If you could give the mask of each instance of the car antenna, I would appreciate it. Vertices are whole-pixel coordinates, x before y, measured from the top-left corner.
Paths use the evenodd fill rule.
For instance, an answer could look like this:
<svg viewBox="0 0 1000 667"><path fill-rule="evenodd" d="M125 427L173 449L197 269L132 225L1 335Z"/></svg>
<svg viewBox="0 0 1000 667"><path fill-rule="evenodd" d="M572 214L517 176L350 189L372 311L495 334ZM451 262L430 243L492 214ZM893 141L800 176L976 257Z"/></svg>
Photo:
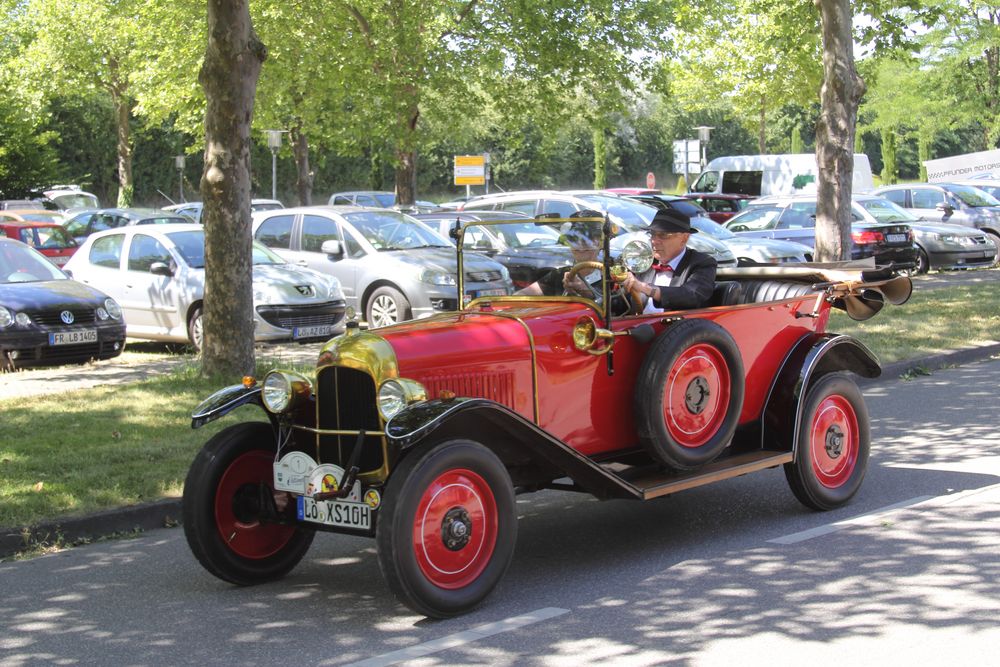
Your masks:
<svg viewBox="0 0 1000 667"><path fill-rule="evenodd" d="M161 190L157 189L157 192L162 196L168 201L170 205L175 205L176 203L167 195Z"/></svg>

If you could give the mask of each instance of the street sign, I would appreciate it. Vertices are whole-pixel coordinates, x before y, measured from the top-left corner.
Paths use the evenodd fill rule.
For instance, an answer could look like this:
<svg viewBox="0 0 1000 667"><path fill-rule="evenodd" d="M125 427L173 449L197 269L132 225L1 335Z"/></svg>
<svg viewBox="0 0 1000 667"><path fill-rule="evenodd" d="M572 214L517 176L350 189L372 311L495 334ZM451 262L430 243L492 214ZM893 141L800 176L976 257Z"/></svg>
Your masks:
<svg viewBox="0 0 1000 667"><path fill-rule="evenodd" d="M701 167L700 141L697 139L683 139L673 141L673 173L680 174L700 173Z"/></svg>
<svg viewBox="0 0 1000 667"><path fill-rule="evenodd" d="M484 185L486 181L485 174L486 168L486 157L483 155L469 155L465 156L454 156L454 185Z"/></svg>
<svg viewBox="0 0 1000 667"><path fill-rule="evenodd" d="M646 176L646 185L647 189L655 189L655 176L653 172L648 172Z"/></svg>

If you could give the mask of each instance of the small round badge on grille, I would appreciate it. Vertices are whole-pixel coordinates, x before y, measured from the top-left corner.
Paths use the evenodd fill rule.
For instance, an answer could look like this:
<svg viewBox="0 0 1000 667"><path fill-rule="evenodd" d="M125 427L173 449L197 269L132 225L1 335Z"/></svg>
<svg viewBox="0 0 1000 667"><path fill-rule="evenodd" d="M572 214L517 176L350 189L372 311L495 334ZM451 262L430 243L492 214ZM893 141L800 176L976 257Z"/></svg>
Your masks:
<svg viewBox="0 0 1000 667"><path fill-rule="evenodd" d="M72 312L67 310L65 310L60 313L60 317L62 321L66 324L72 324L75 318Z"/></svg>

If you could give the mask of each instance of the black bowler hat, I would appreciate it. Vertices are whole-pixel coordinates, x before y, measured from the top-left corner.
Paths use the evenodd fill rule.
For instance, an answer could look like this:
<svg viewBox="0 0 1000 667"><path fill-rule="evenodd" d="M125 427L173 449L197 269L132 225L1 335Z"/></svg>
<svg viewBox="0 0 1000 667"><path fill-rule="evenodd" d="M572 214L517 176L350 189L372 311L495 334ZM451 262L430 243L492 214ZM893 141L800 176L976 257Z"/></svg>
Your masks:
<svg viewBox="0 0 1000 667"><path fill-rule="evenodd" d="M651 222L644 230L650 232L655 231L671 233L698 233L697 229L692 227L690 223L690 217L682 212L672 209L658 209Z"/></svg>

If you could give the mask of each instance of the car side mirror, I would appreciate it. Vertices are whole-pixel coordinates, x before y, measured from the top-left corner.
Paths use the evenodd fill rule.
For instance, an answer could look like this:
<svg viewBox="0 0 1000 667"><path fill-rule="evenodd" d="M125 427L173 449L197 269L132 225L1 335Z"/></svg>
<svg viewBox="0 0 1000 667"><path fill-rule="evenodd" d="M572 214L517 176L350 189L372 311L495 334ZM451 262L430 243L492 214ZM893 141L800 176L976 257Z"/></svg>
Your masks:
<svg viewBox="0 0 1000 667"><path fill-rule="evenodd" d="M168 264L161 262L154 262L150 265L149 272L156 275L171 277L175 274Z"/></svg>
<svg viewBox="0 0 1000 667"><path fill-rule="evenodd" d="M341 242L338 240L332 239L323 242L321 246L321 253L339 258L343 253L343 248Z"/></svg>
<svg viewBox="0 0 1000 667"><path fill-rule="evenodd" d="M943 202L936 204L936 209L941 211L948 215L952 214L954 212L954 208L950 204Z"/></svg>

